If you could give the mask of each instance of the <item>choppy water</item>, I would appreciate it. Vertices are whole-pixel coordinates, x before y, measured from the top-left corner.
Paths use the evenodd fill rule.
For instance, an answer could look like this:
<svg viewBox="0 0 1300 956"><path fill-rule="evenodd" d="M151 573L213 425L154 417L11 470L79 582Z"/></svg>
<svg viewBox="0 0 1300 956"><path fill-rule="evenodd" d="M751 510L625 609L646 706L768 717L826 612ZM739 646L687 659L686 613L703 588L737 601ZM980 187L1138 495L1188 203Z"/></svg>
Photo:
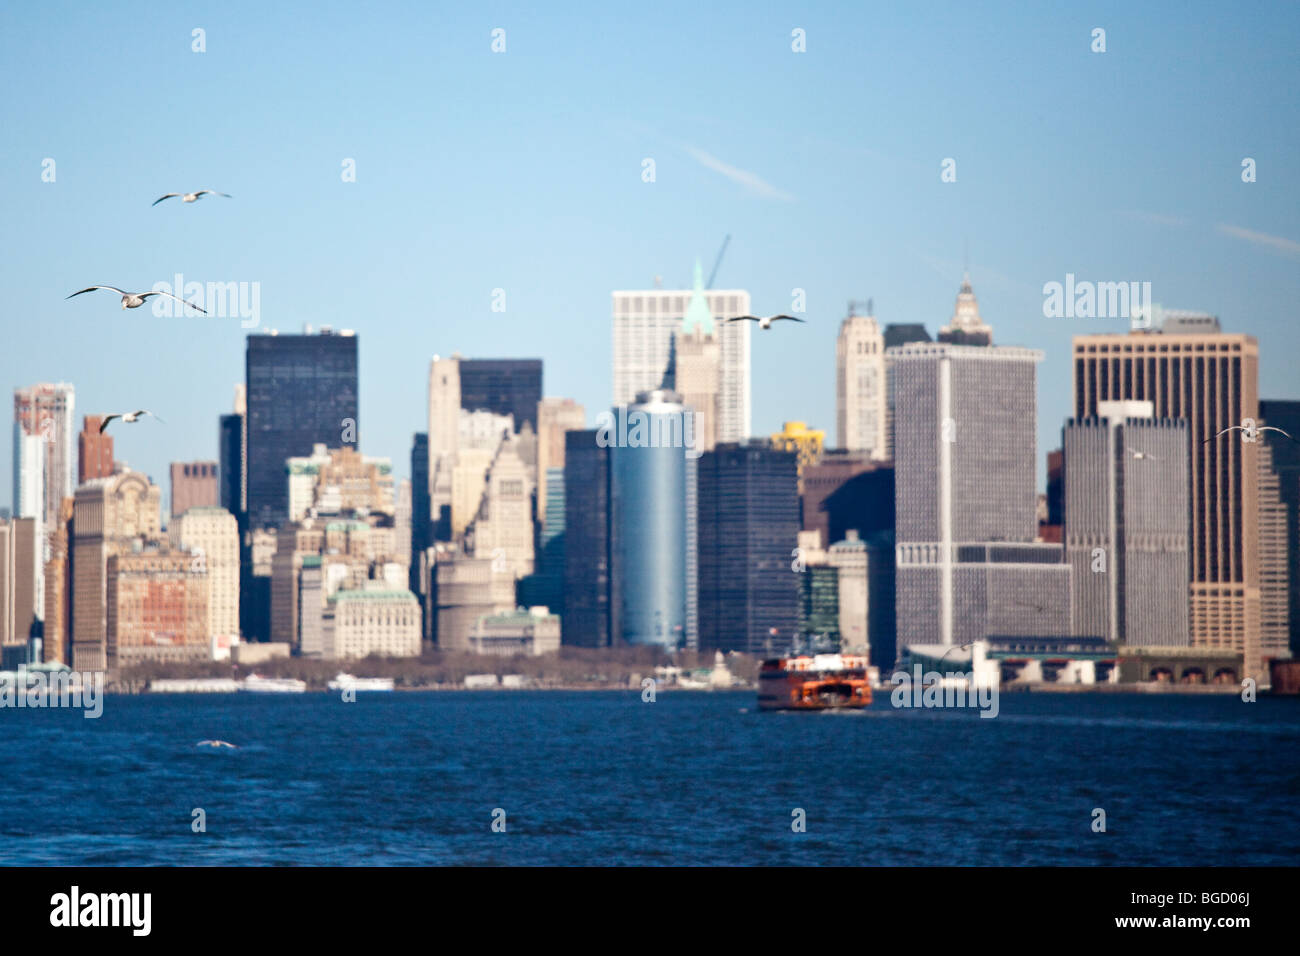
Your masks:
<svg viewBox="0 0 1300 956"><path fill-rule="evenodd" d="M975 711L894 710L883 693L870 711L848 714L759 714L750 693L663 693L651 704L631 692L444 692L362 695L352 704L333 694L108 697L100 720L61 710L0 710L0 861L10 864L399 864L794 864L1088 864L1243 865L1300 863L1300 700L1169 695L1003 694L997 719L979 719ZM236 751L194 746L209 737L236 743ZM1107 833L1092 833L1093 808L1105 810ZM205 810L207 832L192 832L193 809ZM806 833L791 831L796 808L806 813ZM492 832L493 812L505 810L506 832Z"/></svg>

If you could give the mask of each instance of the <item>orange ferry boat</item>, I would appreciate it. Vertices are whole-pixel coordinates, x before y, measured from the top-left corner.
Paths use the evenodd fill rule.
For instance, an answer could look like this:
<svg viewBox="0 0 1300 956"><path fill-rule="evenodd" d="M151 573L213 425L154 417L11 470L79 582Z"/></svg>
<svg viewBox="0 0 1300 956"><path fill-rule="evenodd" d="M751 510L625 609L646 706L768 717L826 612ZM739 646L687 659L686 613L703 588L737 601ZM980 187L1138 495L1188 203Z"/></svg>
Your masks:
<svg viewBox="0 0 1300 956"><path fill-rule="evenodd" d="M759 710L820 710L840 708L865 708L871 704L872 694L868 673L869 661L864 655L818 654L765 660L759 671L758 704Z"/></svg>

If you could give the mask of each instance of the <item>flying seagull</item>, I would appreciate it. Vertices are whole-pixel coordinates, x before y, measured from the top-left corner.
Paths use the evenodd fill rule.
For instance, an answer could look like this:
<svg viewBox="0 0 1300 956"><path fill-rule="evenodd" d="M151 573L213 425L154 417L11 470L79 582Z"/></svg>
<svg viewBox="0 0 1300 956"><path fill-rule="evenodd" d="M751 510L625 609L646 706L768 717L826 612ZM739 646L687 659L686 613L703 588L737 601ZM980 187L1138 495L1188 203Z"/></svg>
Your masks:
<svg viewBox="0 0 1300 956"><path fill-rule="evenodd" d="M233 198L226 194L208 189L204 189L193 193L183 193L175 192L166 194L155 201L151 205L155 206L159 203L169 198L180 197L186 203L193 203L204 195L209 194L217 195L227 198Z"/></svg>
<svg viewBox="0 0 1300 956"><path fill-rule="evenodd" d="M1292 441L1298 440L1282 429L1272 426L1263 425L1261 426L1255 426L1253 430L1256 432L1272 431L1277 432ZM1240 425L1233 425L1222 430L1210 438L1204 439L1203 444L1206 444L1215 439L1230 431L1239 430L1246 431L1245 427Z"/></svg>
<svg viewBox="0 0 1300 956"><path fill-rule="evenodd" d="M119 418L126 423L133 423L140 419L141 416L149 415L158 419L161 423L165 424L163 420L150 411L141 409L133 412L123 413L114 413L107 416L103 419L99 431L102 434L112 420Z"/></svg>
<svg viewBox="0 0 1300 956"><path fill-rule="evenodd" d="M163 295L171 298L203 313L208 314L205 310L168 292L151 291L137 294L129 293L115 287L96 285L76 292L66 297L70 298L87 292L101 289L113 291L122 296L122 309L141 307L149 296Z"/></svg>
<svg viewBox="0 0 1300 956"><path fill-rule="evenodd" d="M1135 460L1150 460L1157 461L1162 460L1158 457L1142 451L1130 448L1126 448L1126 450Z"/></svg>
<svg viewBox="0 0 1300 956"><path fill-rule="evenodd" d="M204 740L197 743L196 746L207 746L215 748L226 748L237 749L237 746L222 740Z"/></svg>
<svg viewBox="0 0 1300 956"><path fill-rule="evenodd" d="M804 322L804 320L790 315L781 314L773 316L759 317L750 315L738 316L726 319L727 322L742 321L754 321L759 323L760 329L766 330L771 328L773 322L781 320L789 320L799 322Z"/></svg>

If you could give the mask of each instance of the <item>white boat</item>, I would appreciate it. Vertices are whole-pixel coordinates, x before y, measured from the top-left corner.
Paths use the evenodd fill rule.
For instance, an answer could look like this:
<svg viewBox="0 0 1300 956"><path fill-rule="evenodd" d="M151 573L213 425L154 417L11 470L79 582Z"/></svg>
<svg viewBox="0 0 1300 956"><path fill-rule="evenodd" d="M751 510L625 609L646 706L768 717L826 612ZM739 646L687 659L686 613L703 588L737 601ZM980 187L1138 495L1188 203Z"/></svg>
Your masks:
<svg viewBox="0 0 1300 956"><path fill-rule="evenodd" d="M327 684L330 691L352 690L356 692L390 692L394 690L394 678L359 678L350 674L340 673Z"/></svg>
<svg viewBox="0 0 1300 956"><path fill-rule="evenodd" d="M268 693L302 693L306 691L307 684L301 680L289 678L266 678L254 674L244 679L240 686L241 691Z"/></svg>

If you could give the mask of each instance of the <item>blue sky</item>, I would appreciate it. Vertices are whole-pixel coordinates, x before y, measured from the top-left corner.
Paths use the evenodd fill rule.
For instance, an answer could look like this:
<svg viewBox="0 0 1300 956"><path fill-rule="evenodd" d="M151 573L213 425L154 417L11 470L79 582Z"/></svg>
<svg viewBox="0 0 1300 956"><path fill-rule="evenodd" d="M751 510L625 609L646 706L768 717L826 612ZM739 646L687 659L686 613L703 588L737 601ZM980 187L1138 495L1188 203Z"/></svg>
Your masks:
<svg viewBox="0 0 1300 956"><path fill-rule="evenodd" d="M146 406L167 420L119 429L116 455L165 486L168 461L216 457L216 422L243 376L244 331L237 318L156 318L148 308L123 312L110 292L64 299L90 283L144 290L163 280L260 282L262 326L297 332L306 323L356 329L361 341L361 447L406 473L412 432L424 429L427 364L433 353L544 358L546 392L584 402L590 420L610 402L610 290L688 283L695 257L708 269L725 234L733 237L716 286L749 288L758 311L788 310L793 288L806 289L808 324L754 334L754 428L765 434L796 418L834 432L834 339L848 299L874 298L881 322L924 322L932 333L950 318L967 245L973 285L998 343L1040 347L1038 466L1069 411L1069 345L1072 334L1120 328L1116 320L1044 319L1042 284L1066 278L1151 281L1157 303L1218 313L1227 329L1259 337L1263 397L1297 397L1295 308L1300 299L1300 5L1044 5L695 3L522 5L229 4L7 4L0 12L0 279L4 294L0 389L58 379L75 383L79 415ZM162 193L207 187L235 197L149 206ZM0 501L10 504L11 446L0 441ZM1241 182L1242 158L1256 159L1258 182ZM939 181L944 158L957 160L957 183ZM1093 27L1106 29L1106 53L1091 53ZM340 180L343 159L356 160L356 183ZM505 29L506 52L493 54L491 30ZM191 52L193 28L205 30L206 53ZM791 52L793 29L806 31L806 53ZM43 158L56 160L56 182L41 181ZM656 160L656 182L642 182L642 159ZM506 312L491 311L494 288L506 290Z"/></svg>

